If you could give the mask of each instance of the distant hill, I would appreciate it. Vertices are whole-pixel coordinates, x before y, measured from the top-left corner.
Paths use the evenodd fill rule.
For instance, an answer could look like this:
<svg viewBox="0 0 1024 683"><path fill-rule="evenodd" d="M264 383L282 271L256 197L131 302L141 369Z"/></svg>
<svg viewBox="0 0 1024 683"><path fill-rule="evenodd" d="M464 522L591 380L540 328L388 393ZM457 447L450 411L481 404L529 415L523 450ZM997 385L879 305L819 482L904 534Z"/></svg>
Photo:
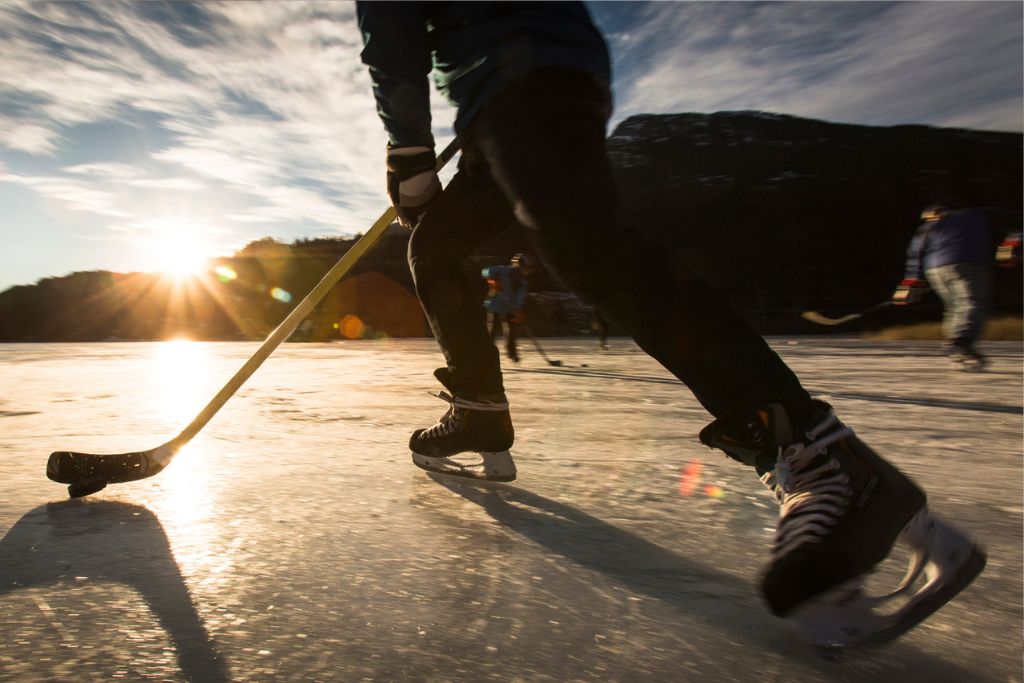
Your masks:
<svg viewBox="0 0 1024 683"><path fill-rule="evenodd" d="M204 340L263 339L357 240L341 238L301 240L289 245L267 238L252 242L232 257L211 260L209 271L199 278L180 282L161 274L141 273L80 272L57 278L46 278L35 285L13 287L0 294L0 341L74 341L167 339L182 336ZM427 333L419 306L411 291L411 281L404 258L405 231L396 230L383 238L377 249L328 295L323 303L296 334L295 338L315 340L339 338L342 318L350 315L351 330L359 329L359 336L422 336Z"/></svg>
<svg viewBox="0 0 1024 683"><path fill-rule="evenodd" d="M955 195L970 205L995 207L1005 227L1020 229L1022 209L1022 135L914 126L874 127L840 124L760 112L723 112L712 114L643 115L629 118L617 127L607 143L621 193L623 218L681 255L692 267L727 292L764 333L818 332L798 317L801 309L856 310L886 298L901 277L905 249L923 206L940 197ZM253 242L230 258L216 260L202 283L180 286L157 274L82 272L0 292L0 341L84 341L114 339L164 339L182 335L198 339L262 339L356 240L326 237L285 244L268 239ZM414 296L405 258L408 232L394 227L326 299L293 338L315 340L349 337L419 336L430 333ZM537 334L570 334L589 329L589 309L543 271L531 278L530 319ZM482 247L465 268L467 278L481 286L478 269L530 248L523 231L515 226ZM998 311L1021 312L1021 272L997 270L996 302ZM936 317L938 307L925 305L909 312L910 317Z"/></svg>
<svg viewBox="0 0 1024 683"><path fill-rule="evenodd" d="M670 247L680 250L695 269L724 289L764 332L806 332L795 313L807 309L856 310L885 299L901 279L907 243L920 222L921 208L938 199L955 195L968 205L998 208L1003 228L1020 229L1022 208L1022 135L917 126L875 127L840 124L760 112L722 112L713 114L638 115L621 123L608 141L627 220ZM997 272L997 303L1000 310L1021 311L1020 270ZM935 305L915 312L935 316ZM893 315L915 315L905 309Z"/></svg>

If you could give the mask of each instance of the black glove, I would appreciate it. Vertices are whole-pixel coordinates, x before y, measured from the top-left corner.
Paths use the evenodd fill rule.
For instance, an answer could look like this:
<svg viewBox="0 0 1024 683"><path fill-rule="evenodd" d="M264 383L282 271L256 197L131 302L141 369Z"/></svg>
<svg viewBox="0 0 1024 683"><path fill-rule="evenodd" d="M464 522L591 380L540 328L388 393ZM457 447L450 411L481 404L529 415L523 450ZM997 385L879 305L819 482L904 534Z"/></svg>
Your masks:
<svg viewBox="0 0 1024 683"><path fill-rule="evenodd" d="M400 225L411 228L415 227L431 201L439 194L441 187L436 171L436 157L432 148L423 146L389 148L387 152L387 191L392 204L395 207Z"/></svg>

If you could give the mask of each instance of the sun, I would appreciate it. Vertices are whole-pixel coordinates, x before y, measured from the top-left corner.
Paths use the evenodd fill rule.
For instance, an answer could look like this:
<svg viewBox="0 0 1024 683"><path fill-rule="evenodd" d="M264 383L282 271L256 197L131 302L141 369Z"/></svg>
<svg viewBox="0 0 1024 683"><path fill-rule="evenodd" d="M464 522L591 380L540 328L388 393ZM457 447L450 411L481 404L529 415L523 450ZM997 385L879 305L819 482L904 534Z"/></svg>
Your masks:
<svg viewBox="0 0 1024 683"><path fill-rule="evenodd" d="M159 266L161 271L177 279L184 279L194 277L204 271L208 260L201 242L193 236L185 233L176 235L167 234L160 238L157 245Z"/></svg>
<svg viewBox="0 0 1024 683"><path fill-rule="evenodd" d="M177 280L185 280L194 278L204 272L212 255L211 245L209 239L211 232L206 226L168 218L164 218L148 222L144 249L153 268Z"/></svg>

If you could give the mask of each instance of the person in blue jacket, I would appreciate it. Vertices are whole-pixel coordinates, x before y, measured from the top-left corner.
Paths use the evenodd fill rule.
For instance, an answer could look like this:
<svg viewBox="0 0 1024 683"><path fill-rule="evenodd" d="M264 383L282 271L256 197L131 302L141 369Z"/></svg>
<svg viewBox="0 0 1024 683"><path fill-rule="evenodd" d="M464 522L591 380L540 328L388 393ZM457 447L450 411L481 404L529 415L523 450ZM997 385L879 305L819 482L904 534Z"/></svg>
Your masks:
<svg viewBox="0 0 1024 683"><path fill-rule="evenodd" d="M481 274L488 284L488 293L484 301L484 308L489 312L491 319L491 339L495 340L502 335L503 325L506 329L506 354L514 363L519 361L517 346L517 328L524 320L524 309L528 292L528 276L533 272L535 264L532 255L521 253L513 256L508 266L491 266L483 269Z"/></svg>
<svg viewBox="0 0 1024 683"><path fill-rule="evenodd" d="M967 370L981 370L986 362L975 346L982 333L987 314L991 288L991 274L995 241L989 213L981 208L956 208L953 202L930 205L922 213L922 222L909 243L904 278L893 295L894 304L901 305L915 303L931 287L942 300L944 308L944 331L946 351L954 365Z"/></svg>
<svg viewBox="0 0 1024 683"><path fill-rule="evenodd" d="M776 540L761 582L762 592L774 613L793 617L824 603L826 619L844 621L853 592L840 586L863 575L888 555L897 538L913 539L918 557L926 553L940 574L929 593L887 624L882 637L891 637L911 627L962 589L984 566L984 552L927 512L924 492L841 423L827 403L812 399L795 375L722 293L687 269L678 253L654 242L620 220L618 197L605 145L606 127L611 111L611 69L606 43L582 2L357 2L356 12L378 112L387 133L387 189L400 223L412 229L407 253L416 291L447 364L434 373L448 391L439 394L450 406L434 426L413 431L409 443L414 464L433 473L471 480L512 481L517 473L510 451L514 433L497 350L488 333L484 312L463 269L469 254L517 220L545 268L685 383L714 419L700 434L700 441L753 468L782 504ZM462 150L457 172L443 191L437 177L431 122L429 73L440 91L458 110L453 126ZM880 634L839 625L831 631L848 640ZM958 549L955 557L933 545Z"/></svg>

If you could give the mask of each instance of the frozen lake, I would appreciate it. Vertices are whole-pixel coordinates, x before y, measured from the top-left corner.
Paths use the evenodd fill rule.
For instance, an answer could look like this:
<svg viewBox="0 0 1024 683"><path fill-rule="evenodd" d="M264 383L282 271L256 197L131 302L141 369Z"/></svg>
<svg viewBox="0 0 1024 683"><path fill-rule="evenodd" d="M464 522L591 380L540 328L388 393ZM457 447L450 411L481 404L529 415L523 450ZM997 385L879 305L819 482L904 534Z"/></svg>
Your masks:
<svg viewBox="0 0 1024 683"><path fill-rule="evenodd" d="M554 368L523 343L523 362L505 374L517 435L518 482L497 494L442 486L411 465L406 447L409 431L432 424L446 406L426 393L438 389L430 373L442 359L430 339L282 346L166 471L149 480L117 485L77 502L44 476L45 462L53 449L110 452L153 448L179 432L255 350L256 343L147 343L0 345L0 644L0 680L341 681L1022 681L1022 344L990 342L991 372L971 375L950 370L935 344L799 338L772 341L813 392L825 396L863 439L926 486L934 510L971 533L990 552L987 571L957 599L912 633L883 648L828 657L797 640L790 623L770 617L756 594L756 576L769 548L777 508L753 472L698 444L697 433L710 420L691 395L629 341L616 339L605 353L590 339L542 340Z"/></svg>

